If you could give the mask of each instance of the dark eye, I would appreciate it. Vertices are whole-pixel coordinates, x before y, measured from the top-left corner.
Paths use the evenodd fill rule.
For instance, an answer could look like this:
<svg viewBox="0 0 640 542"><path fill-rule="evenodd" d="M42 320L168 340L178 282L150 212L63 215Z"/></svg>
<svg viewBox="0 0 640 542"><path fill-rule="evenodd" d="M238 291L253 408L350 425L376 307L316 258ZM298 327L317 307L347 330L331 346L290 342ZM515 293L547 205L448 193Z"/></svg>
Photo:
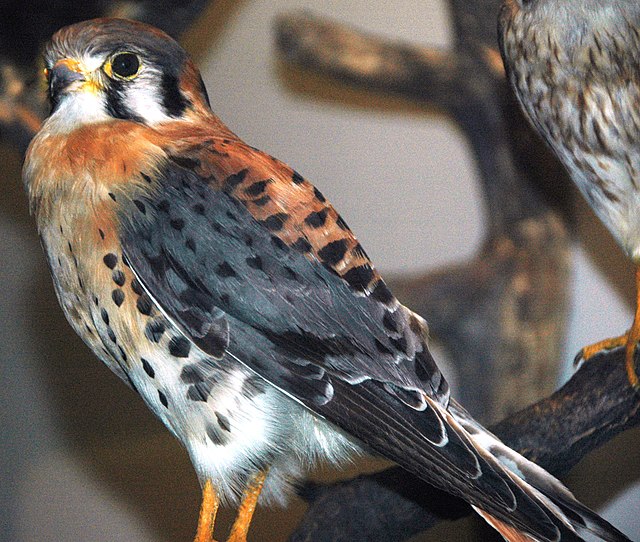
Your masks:
<svg viewBox="0 0 640 542"><path fill-rule="evenodd" d="M141 63L139 58L136 54L127 52L116 54L111 60L110 67L113 75L121 79L129 80L134 78L138 73L140 69Z"/></svg>

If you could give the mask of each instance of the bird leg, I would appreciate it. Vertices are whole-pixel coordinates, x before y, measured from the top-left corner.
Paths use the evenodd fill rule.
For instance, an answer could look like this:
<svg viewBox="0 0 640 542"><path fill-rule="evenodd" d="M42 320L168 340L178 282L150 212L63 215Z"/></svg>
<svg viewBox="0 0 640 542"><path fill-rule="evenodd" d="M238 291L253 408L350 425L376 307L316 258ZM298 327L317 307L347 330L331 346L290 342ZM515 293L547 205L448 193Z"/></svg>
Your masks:
<svg viewBox="0 0 640 542"><path fill-rule="evenodd" d="M620 336L603 340L585 347L580 350L573 363L578 363L582 360L587 361L592 357L604 350L608 350L623 346L625 346L625 363L628 379L631 385L636 391L640 392L640 382L636 372L635 355L636 346L640 340L640 266L636 266L636 305L634 319L632 326L626 333Z"/></svg>
<svg viewBox="0 0 640 542"><path fill-rule="evenodd" d="M231 529L227 542L246 542L249 528L256 506L260 494L267 476L267 470L258 473L251 481L244 493L237 515L236 519Z"/></svg>
<svg viewBox="0 0 640 542"><path fill-rule="evenodd" d="M640 266L636 266L636 306L633 324L629 331L625 349L625 362L628 378L631 385L637 392L640 392L640 383L636 372L635 357L635 353L636 347L640 338Z"/></svg>
<svg viewBox="0 0 640 542"><path fill-rule="evenodd" d="M213 534L216 517L220 502L216 493L210 480L206 480L205 484L202 490L202 502L200 510L197 532L195 537L194 542L215 542L213 538Z"/></svg>

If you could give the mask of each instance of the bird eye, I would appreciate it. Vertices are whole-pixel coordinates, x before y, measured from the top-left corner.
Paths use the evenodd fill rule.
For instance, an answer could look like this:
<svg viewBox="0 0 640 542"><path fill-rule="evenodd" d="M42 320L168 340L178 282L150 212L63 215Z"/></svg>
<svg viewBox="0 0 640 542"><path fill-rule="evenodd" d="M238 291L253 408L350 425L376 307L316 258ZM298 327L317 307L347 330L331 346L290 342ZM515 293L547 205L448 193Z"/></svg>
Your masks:
<svg viewBox="0 0 640 542"><path fill-rule="evenodd" d="M112 57L112 58L108 64L107 74L112 75L119 79L130 80L136 77L140 71L141 63L140 59L136 54L129 52L125 52L123 53L119 53Z"/></svg>

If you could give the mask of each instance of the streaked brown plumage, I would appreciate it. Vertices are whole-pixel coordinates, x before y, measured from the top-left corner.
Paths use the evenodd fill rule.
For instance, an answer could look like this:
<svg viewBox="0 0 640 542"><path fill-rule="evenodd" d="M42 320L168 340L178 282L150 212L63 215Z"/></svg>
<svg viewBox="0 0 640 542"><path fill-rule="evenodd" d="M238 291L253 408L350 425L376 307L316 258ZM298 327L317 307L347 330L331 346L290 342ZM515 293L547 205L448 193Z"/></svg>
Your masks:
<svg viewBox="0 0 640 542"><path fill-rule="evenodd" d="M585 198L636 266L640 265L640 4L635 0L506 0L501 10L499 36L506 71L522 106L534 126L561 160ZM638 291L634 322L627 334L586 347L578 356L587 359L602 349L625 345L628 377L634 388L640 389L633 357L640 334L640 266L635 277Z"/></svg>
<svg viewBox="0 0 640 542"><path fill-rule="evenodd" d="M603 540L618 542L627 538L577 501L556 479L499 442L450 398L448 385L429 353L426 322L395 300L351 231L322 194L287 165L243 143L212 114L201 78L183 50L169 37L142 24L124 20L104 19L74 25L56 34L46 54L52 112L29 148L23 175L61 305L72 326L98 356L140 396L189 452L204 492L196 542L211 542L216 511L221 499L242 501L229 540L243 542L259 495L282 500L295 480L321 459L337 463L366 449L386 456L429 483L465 499L510 541L578 541L582 531L592 531Z"/></svg>

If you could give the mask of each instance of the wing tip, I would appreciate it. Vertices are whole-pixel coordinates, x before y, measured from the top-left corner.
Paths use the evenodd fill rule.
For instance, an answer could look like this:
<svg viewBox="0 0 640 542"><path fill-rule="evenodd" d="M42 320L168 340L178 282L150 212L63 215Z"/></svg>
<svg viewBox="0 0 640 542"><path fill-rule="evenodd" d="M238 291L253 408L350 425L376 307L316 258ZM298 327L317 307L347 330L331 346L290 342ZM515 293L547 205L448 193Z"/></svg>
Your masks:
<svg viewBox="0 0 640 542"><path fill-rule="evenodd" d="M475 506L472 508L507 541L510 542L538 542L538 540L532 537L512 526L498 519L490 514Z"/></svg>

